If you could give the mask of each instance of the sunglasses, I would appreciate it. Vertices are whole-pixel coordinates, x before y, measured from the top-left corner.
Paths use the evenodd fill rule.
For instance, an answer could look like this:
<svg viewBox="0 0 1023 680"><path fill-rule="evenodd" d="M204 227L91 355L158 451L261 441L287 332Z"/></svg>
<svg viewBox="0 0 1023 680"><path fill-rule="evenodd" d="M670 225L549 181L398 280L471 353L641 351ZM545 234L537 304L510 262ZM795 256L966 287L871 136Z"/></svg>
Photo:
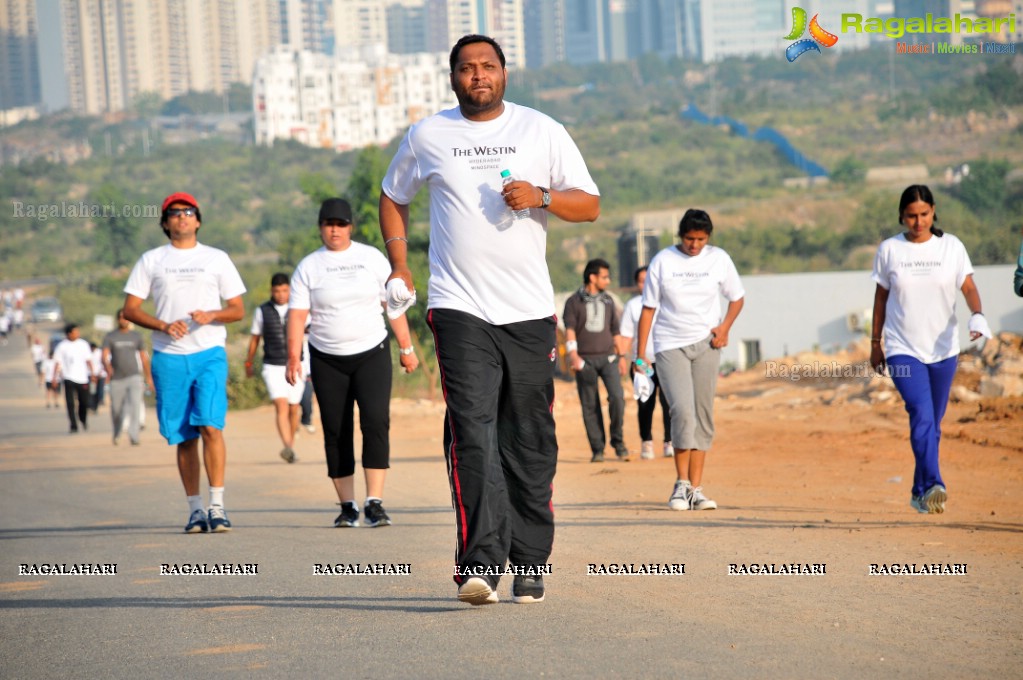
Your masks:
<svg viewBox="0 0 1023 680"><path fill-rule="evenodd" d="M186 216L191 217L197 215L197 209L191 207L189 208L171 208L167 210L167 215L170 217Z"/></svg>

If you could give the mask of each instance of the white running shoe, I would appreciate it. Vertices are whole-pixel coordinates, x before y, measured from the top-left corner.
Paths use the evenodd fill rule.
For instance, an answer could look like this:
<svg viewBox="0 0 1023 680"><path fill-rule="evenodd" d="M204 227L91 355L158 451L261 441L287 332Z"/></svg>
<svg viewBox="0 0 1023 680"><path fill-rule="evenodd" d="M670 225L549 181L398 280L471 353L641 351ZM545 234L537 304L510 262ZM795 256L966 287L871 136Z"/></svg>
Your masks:
<svg viewBox="0 0 1023 680"><path fill-rule="evenodd" d="M674 456L674 448L671 442L665 442L663 452L664 457L668 457L669 458Z"/></svg>
<svg viewBox="0 0 1023 680"><path fill-rule="evenodd" d="M947 499L947 491L942 485L938 484L933 486L925 492L920 502L926 509L929 514L939 514L944 512Z"/></svg>
<svg viewBox="0 0 1023 680"><path fill-rule="evenodd" d="M690 506L692 510L710 510L718 508L716 502L705 497L701 486L692 489L690 497Z"/></svg>
<svg viewBox="0 0 1023 680"><path fill-rule="evenodd" d="M643 441L641 447L641 459L646 460L650 460L654 458L653 441Z"/></svg>
<svg viewBox="0 0 1023 680"><path fill-rule="evenodd" d="M458 588L458 599L471 605L477 606L491 604L499 602L499 597L487 579L480 577L471 577Z"/></svg>
<svg viewBox="0 0 1023 680"><path fill-rule="evenodd" d="M690 497L692 489L691 484L689 480L678 480L675 484L674 488L668 503L670 509L680 511L690 509Z"/></svg>

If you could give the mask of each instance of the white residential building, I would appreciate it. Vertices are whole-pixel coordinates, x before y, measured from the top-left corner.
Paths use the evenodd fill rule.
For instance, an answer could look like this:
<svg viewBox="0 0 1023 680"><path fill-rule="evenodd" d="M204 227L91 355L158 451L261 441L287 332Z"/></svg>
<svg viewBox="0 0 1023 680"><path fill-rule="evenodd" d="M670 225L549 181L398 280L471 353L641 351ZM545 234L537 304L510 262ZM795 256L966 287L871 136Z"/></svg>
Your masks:
<svg viewBox="0 0 1023 680"><path fill-rule="evenodd" d="M343 151L374 145L385 145L411 124L427 116L457 103L451 88L446 54L389 55L384 52L382 46L374 46L338 59L301 50L297 52L279 48L257 62L253 84L255 140L257 144L272 145L277 139L293 139L306 145Z"/></svg>

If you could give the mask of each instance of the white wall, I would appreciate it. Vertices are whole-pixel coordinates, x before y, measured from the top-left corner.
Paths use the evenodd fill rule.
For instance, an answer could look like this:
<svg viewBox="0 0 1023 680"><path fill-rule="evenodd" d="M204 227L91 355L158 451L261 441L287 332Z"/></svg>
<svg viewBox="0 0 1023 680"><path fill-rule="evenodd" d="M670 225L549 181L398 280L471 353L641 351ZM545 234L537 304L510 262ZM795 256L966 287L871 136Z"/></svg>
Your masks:
<svg viewBox="0 0 1023 680"><path fill-rule="evenodd" d="M729 344L722 352L722 361L733 361L742 369L741 349L744 340L759 339L762 361L816 348L824 352L844 349L850 342L862 338L864 334L848 330L847 319L851 313L861 314L872 307L875 287L869 271L834 272L743 276L742 280L746 291L745 305L730 333ZM1014 265L975 266L974 279L979 289L986 318L994 332L1007 331L1023 334L1023 299L1016 296L1012 289ZM961 347L970 348L967 326L969 311L961 294L957 303Z"/></svg>

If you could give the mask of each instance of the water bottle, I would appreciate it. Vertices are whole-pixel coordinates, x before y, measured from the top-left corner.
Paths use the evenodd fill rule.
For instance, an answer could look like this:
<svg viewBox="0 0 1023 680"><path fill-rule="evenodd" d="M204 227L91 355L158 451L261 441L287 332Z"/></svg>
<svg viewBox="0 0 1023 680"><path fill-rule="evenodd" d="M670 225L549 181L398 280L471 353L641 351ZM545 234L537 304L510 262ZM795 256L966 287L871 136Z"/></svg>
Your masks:
<svg viewBox="0 0 1023 680"><path fill-rule="evenodd" d="M654 369L642 359L635 359L635 365L636 369L641 370L648 378L652 378L654 374Z"/></svg>
<svg viewBox="0 0 1023 680"><path fill-rule="evenodd" d="M527 207L523 209L513 210L512 212L515 219L524 219L530 217L530 211ZM511 175L510 170L506 169L501 171L502 186L506 185L515 180Z"/></svg>

